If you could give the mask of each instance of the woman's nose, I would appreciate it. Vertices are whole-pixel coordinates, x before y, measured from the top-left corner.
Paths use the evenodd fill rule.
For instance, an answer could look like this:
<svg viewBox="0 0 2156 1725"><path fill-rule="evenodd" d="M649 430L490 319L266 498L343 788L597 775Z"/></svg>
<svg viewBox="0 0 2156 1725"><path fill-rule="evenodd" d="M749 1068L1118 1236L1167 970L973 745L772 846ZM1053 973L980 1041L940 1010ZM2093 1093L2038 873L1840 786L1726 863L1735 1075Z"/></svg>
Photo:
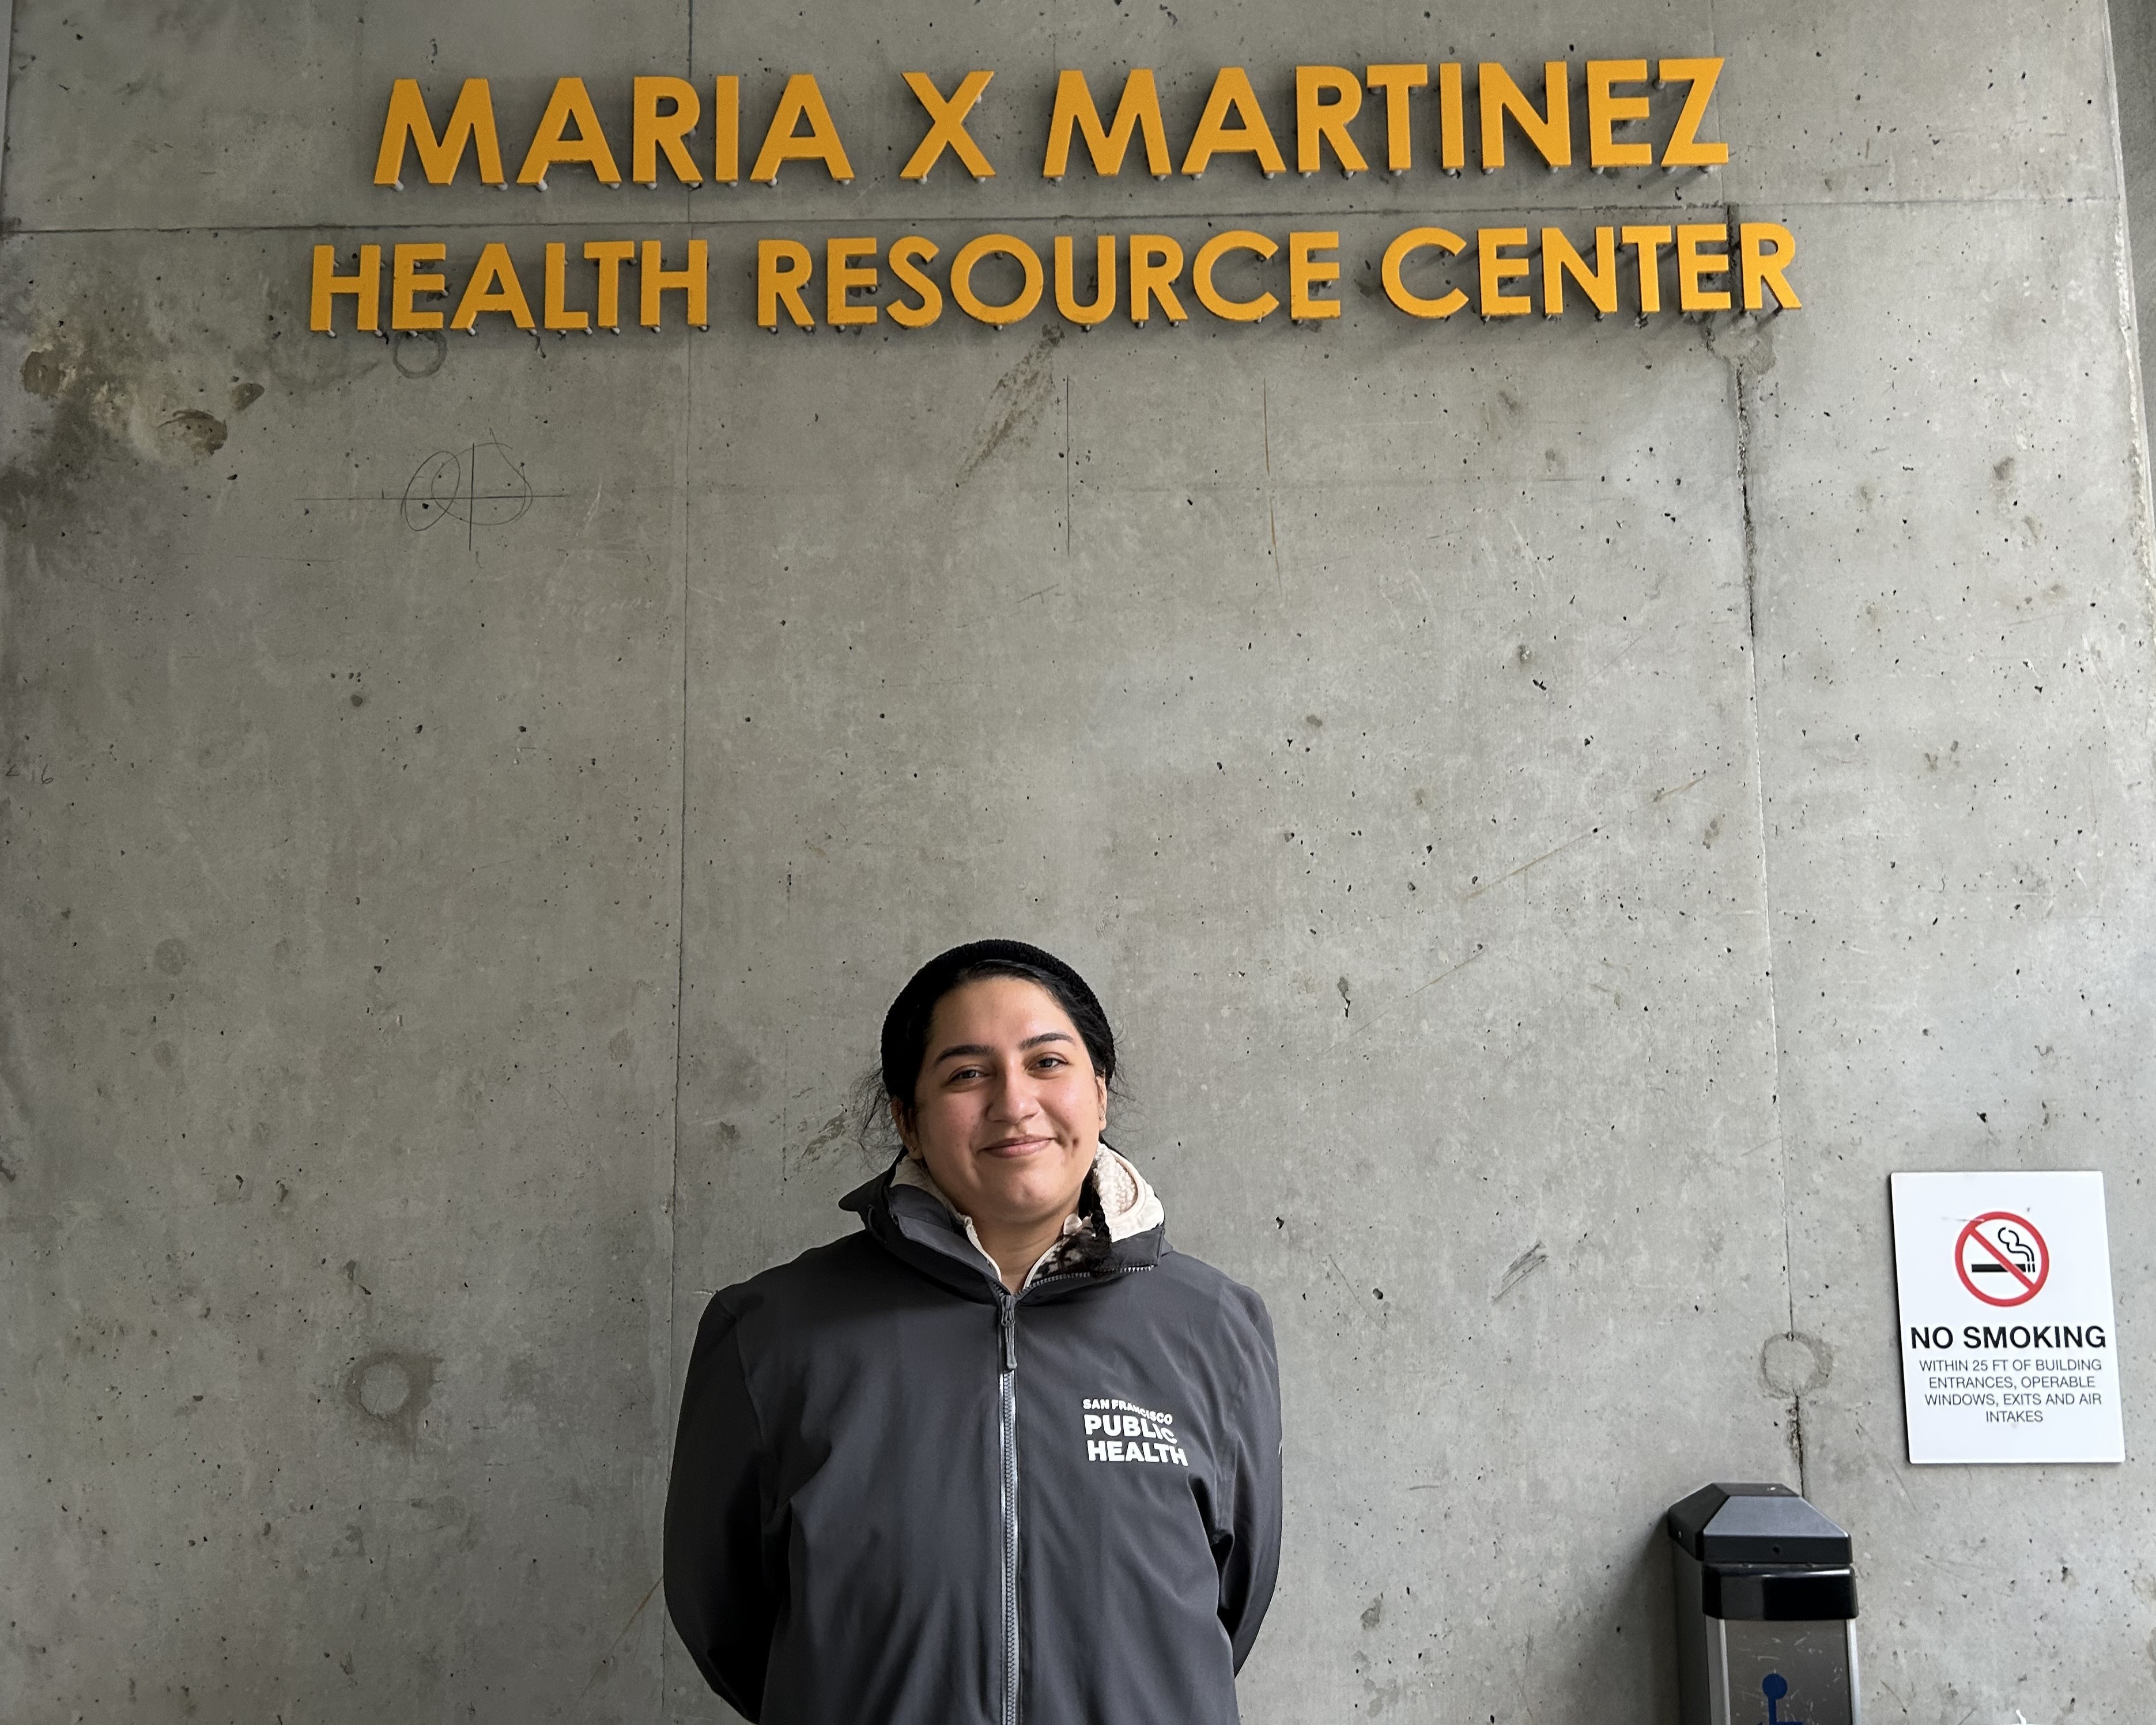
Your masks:
<svg viewBox="0 0 2156 1725"><path fill-rule="evenodd" d="M991 1091L988 1104L989 1111L995 1119L1023 1120L1038 1111L1038 1101L1032 1093L1032 1086L1024 1074L1007 1072L1001 1075Z"/></svg>

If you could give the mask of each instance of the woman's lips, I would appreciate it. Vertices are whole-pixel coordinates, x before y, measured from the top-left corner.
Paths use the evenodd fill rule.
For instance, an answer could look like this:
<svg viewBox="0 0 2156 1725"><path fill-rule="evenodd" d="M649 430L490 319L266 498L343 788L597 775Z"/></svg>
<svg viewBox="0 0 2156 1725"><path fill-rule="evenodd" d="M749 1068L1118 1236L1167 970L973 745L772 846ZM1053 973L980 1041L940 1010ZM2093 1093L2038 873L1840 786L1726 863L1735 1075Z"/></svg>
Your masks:
<svg viewBox="0 0 2156 1725"><path fill-rule="evenodd" d="M1007 1158L1014 1158L1030 1154L1051 1145L1055 1140L1046 1137L1029 1137L1006 1140L981 1147L979 1154Z"/></svg>

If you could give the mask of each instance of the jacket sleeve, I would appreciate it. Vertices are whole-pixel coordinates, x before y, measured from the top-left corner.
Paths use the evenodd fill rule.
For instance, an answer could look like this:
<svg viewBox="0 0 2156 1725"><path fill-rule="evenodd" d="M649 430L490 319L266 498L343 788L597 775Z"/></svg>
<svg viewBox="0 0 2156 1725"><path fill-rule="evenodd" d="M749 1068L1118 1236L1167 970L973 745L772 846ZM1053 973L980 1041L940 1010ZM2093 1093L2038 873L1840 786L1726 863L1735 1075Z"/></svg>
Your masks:
<svg viewBox="0 0 2156 1725"><path fill-rule="evenodd" d="M1235 1482L1227 1507L1231 1537L1215 1554L1219 1568L1219 1617L1231 1641L1235 1671L1240 1674L1269 1609L1277 1576L1282 1518L1281 1422L1277 1358L1270 1318L1259 1299L1250 1295L1252 1327L1248 1341L1243 1409L1235 1427Z"/></svg>
<svg viewBox="0 0 2156 1725"><path fill-rule="evenodd" d="M765 1459L760 1421L748 1389L737 1332L740 1317L722 1293L705 1310L686 1377L665 1519L663 1572L669 1614L697 1666L714 1690L747 1721L756 1722L761 1711L771 1637L783 1581L770 1574L763 1537L762 1487Z"/></svg>

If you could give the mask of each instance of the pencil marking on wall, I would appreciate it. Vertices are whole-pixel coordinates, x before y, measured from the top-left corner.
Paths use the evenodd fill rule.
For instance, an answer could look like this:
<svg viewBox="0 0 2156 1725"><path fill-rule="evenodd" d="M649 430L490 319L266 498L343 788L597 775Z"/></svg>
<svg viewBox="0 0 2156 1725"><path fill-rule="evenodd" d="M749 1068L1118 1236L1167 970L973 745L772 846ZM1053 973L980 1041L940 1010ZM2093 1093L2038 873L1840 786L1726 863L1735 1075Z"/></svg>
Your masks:
<svg viewBox="0 0 2156 1725"><path fill-rule="evenodd" d="M1463 901L1476 898L1496 886L1557 856L1594 834L1592 830L1587 834L1580 834L1487 882L1474 886L1461 896Z"/></svg>
<svg viewBox="0 0 2156 1725"><path fill-rule="evenodd" d="M653 1582L598 1661L580 1695L580 1700L589 1693L612 1661L615 1652L659 1589L664 1579L663 1575Z"/></svg>
<svg viewBox="0 0 2156 1725"><path fill-rule="evenodd" d="M1548 1253L1538 1240L1508 1265L1492 1297L1492 1304L1503 1299L1512 1289L1548 1263Z"/></svg>
<svg viewBox="0 0 2156 1725"><path fill-rule="evenodd" d="M531 507L534 495L520 461L505 444L492 439L473 442L465 451L436 451L419 465L404 490L402 508L406 526L415 532L427 531L444 520L459 520L466 525L468 549L478 527L504 527L521 518Z"/></svg>

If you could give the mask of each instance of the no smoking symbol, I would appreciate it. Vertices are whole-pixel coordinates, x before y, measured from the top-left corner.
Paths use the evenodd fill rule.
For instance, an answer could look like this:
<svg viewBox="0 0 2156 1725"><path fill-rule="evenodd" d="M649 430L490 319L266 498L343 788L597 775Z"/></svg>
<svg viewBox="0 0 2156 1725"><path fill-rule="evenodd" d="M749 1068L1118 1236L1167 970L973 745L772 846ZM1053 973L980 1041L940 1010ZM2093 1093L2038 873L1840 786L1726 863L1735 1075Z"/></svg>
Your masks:
<svg viewBox="0 0 2156 1725"><path fill-rule="evenodd" d="M1971 1220L1961 1231L1955 1246L1956 1268L1964 1286L1975 1298L1994 1307L2015 1307L2032 1300L2044 1286L2051 1266L2049 1250L2039 1230L2026 1219L2012 1212L1991 1212Z"/></svg>

